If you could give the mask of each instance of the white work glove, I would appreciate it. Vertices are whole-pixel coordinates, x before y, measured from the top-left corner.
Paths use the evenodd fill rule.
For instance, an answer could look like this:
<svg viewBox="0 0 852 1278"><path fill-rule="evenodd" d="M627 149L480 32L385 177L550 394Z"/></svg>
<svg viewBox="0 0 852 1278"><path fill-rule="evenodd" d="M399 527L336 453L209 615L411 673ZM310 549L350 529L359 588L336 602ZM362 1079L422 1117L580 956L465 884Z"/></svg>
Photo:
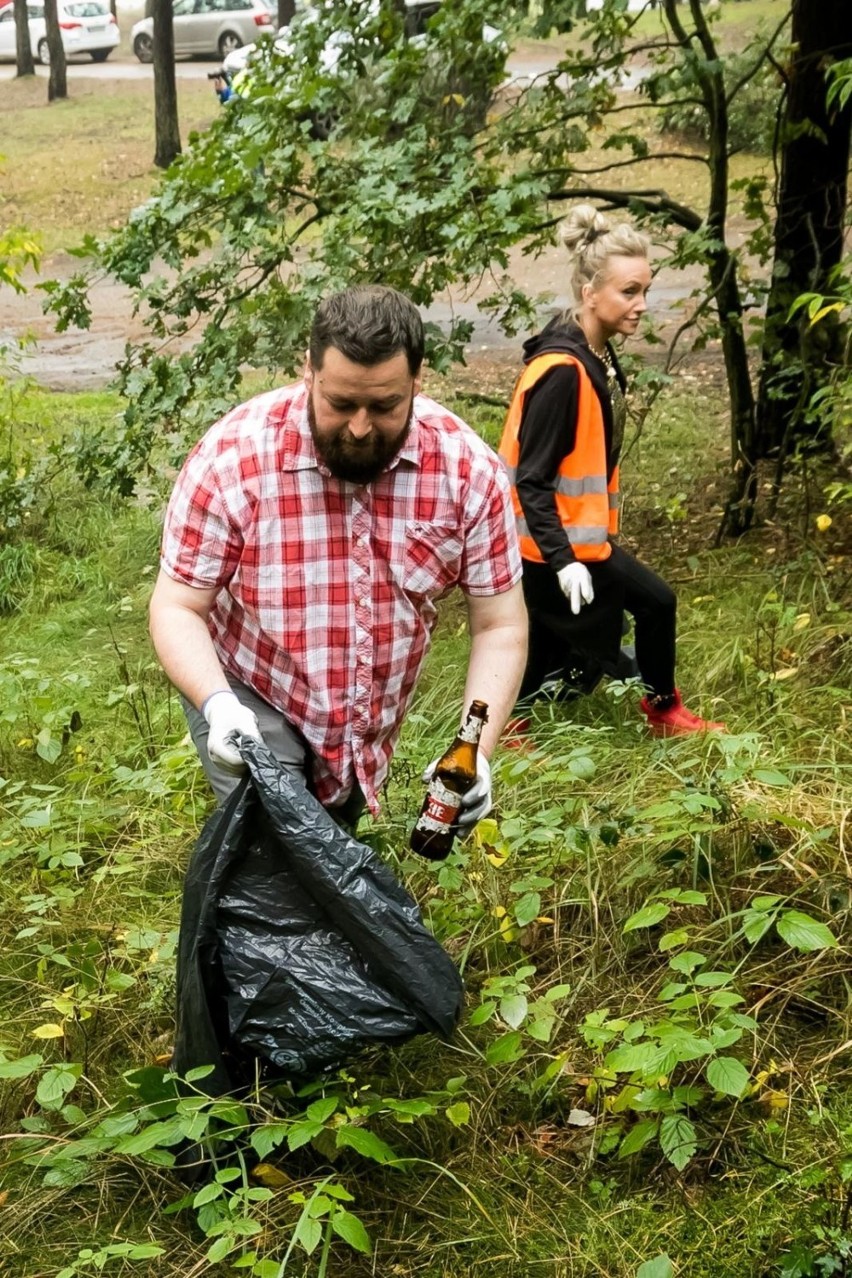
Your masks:
<svg viewBox="0 0 852 1278"><path fill-rule="evenodd" d="M210 760L229 771L236 773L244 771L245 765L236 746L235 736L245 736L258 741L262 740L256 716L250 709L242 704L232 691L221 690L207 698L202 708L202 712L210 728L207 745Z"/></svg>
<svg viewBox="0 0 852 1278"><path fill-rule="evenodd" d="M558 570L557 576L560 587L565 596L569 601L571 610L574 615L578 615L583 605L592 603L594 599L594 592L591 574L586 566L578 560Z"/></svg>
<svg viewBox="0 0 852 1278"><path fill-rule="evenodd" d="M472 828L492 810L492 785L490 764L483 754L477 754L477 778L461 797L459 813L456 819L456 825L463 834L469 833ZM422 776L423 783L429 783L439 760L435 758L425 770Z"/></svg>

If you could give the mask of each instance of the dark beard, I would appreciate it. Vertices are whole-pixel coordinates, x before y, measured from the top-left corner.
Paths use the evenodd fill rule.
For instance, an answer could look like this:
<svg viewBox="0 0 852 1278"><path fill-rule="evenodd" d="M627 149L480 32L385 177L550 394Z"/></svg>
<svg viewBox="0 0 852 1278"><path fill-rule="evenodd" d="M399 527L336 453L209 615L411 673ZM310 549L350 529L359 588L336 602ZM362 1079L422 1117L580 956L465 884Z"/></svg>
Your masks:
<svg viewBox="0 0 852 1278"><path fill-rule="evenodd" d="M348 435L347 427L343 426L331 437L318 437L312 395L309 391L307 402L307 416L312 438L318 455L335 477L352 483L363 484L371 482L384 471L403 446L408 436L413 416L413 396L406 423L397 436L390 439L376 432L360 443Z"/></svg>

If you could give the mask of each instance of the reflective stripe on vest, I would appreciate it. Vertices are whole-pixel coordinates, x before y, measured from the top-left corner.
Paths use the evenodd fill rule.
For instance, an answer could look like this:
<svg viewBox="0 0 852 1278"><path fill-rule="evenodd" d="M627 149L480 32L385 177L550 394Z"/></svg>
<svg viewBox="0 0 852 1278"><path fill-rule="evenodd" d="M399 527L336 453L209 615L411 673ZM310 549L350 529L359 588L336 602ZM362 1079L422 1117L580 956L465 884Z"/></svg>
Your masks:
<svg viewBox="0 0 852 1278"><path fill-rule="evenodd" d="M569 456L563 458L556 476L554 497L557 513L576 558L582 561L600 561L612 554L608 536L618 533L618 466L607 481L605 430L600 402L587 372L580 360L566 353L554 352L534 358L522 372L516 384L498 450L508 473L522 557L540 564L544 559L528 528L517 492L516 479L519 450L518 438L526 396L545 374L558 365L572 365L577 368L579 381L578 412L575 445Z"/></svg>

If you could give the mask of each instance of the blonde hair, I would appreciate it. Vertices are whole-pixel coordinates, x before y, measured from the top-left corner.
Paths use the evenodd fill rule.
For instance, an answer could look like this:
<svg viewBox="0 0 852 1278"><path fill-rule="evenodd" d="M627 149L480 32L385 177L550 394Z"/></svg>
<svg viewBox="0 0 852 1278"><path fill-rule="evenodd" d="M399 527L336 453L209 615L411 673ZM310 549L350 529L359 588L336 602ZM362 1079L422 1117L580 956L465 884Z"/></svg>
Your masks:
<svg viewBox="0 0 852 1278"><path fill-rule="evenodd" d="M591 204L582 204L575 207L560 225L559 235L573 262L571 283L574 300L574 310L566 313L566 318L575 318L583 302L582 291L586 283L595 287L604 275L608 261L613 256L648 257L650 246L649 239L628 222L613 224Z"/></svg>

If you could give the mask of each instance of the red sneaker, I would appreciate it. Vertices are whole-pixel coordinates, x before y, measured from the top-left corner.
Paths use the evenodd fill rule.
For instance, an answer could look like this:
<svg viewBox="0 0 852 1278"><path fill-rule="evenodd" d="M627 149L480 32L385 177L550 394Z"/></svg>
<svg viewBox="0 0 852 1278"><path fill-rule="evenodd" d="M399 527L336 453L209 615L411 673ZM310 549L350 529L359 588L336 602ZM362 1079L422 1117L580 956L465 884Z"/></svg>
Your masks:
<svg viewBox="0 0 852 1278"><path fill-rule="evenodd" d="M656 708L648 696L641 698L640 707L647 717L649 728L653 735L663 737L685 735L696 732L727 731L725 723L705 720L696 715L684 706L679 691L675 689L673 703L664 709Z"/></svg>
<svg viewBox="0 0 852 1278"><path fill-rule="evenodd" d="M534 744L530 736L531 722L529 718L521 717L516 717L509 720L504 727L501 737L501 743L504 748L522 751L529 751L534 749Z"/></svg>

